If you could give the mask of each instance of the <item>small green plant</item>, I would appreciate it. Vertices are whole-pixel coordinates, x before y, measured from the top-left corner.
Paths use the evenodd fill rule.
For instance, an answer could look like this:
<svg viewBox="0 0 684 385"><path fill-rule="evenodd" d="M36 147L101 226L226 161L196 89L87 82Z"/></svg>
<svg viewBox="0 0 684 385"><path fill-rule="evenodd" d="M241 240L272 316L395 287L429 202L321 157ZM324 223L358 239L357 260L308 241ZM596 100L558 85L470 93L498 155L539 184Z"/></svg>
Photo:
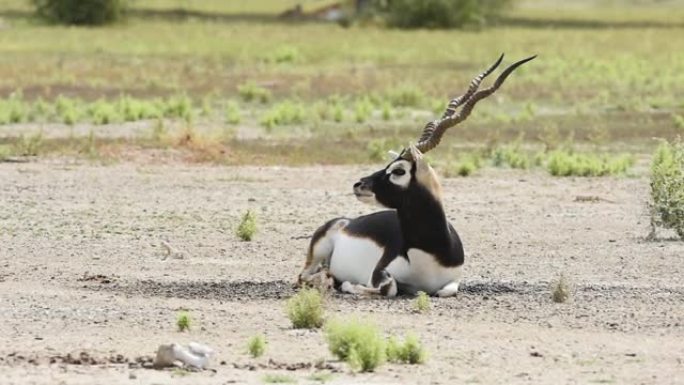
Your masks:
<svg viewBox="0 0 684 385"><path fill-rule="evenodd" d="M253 358L257 358L261 356L265 353L266 347L266 338L262 335L256 335L252 337L248 340L247 348L249 353Z"/></svg>
<svg viewBox="0 0 684 385"><path fill-rule="evenodd" d="M180 118L188 123L192 122L193 118L193 104L191 99L186 95L177 95L167 99L165 105L164 115L168 117L176 118Z"/></svg>
<svg viewBox="0 0 684 385"><path fill-rule="evenodd" d="M36 156L40 154L42 150L43 146L43 135L42 130L36 133L28 136L21 135L17 144L16 154L24 156Z"/></svg>
<svg viewBox="0 0 684 385"><path fill-rule="evenodd" d="M680 131L684 130L684 116L676 114L673 114L672 116L673 122L676 128L680 130Z"/></svg>
<svg viewBox="0 0 684 385"><path fill-rule="evenodd" d="M353 319L345 322L336 320L326 323L325 332L325 337L329 348L332 354L342 361L346 361L352 368L365 372L373 371L384 362L386 357L385 342L374 324Z"/></svg>
<svg viewBox="0 0 684 385"><path fill-rule="evenodd" d="M550 285L551 294L551 298L554 302L558 303L562 303L566 302L570 299L571 293L570 285L567 280L563 274L561 274L558 279L552 281Z"/></svg>
<svg viewBox="0 0 684 385"><path fill-rule="evenodd" d="M417 337L413 334L408 334L405 338L403 344L398 342L393 336L388 339L386 351L387 358L389 362L412 364L423 364L427 359L427 354Z"/></svg>
<svg viewBox="0 0 684 385"><path fill-rule="evenodd" d="M267 374L262 377L263 382L268 383L295 383L298 381L294 377L282 374Z"/></svg>
<svg viewBox="0 0 684 385"><path fill-rule="evenodd" d="M295 63L301 61L301 54L297 48L292 46L280 46L268 56L264 58L266 62L279 63Z"/></svg>
<svg viewBox="0 0 684 385"><path fill-rule="evenodd" d="M299 124L304 123L307 117L307 112L302 104L289 101L285 101L277 104L267 111L260 121L262 125L268 129L271 129L277 126Z"/></svg>
<svg viewBox="0 0 684 385"><path fill-rule="evenodd" d="M369 118L371 114L373 107L372 103L370 101L366 96L356 101L355 108L355 119L357 123L362 123L366 122Z"/></svg>
<svg viewBox="0 0 684 385"><path fill-rule="evenodd" d="M328 372L315 372L308 377L308 379L315 382L324 383L329 381L333 379L334 375L332 373Z"/></svg>
<svg viewBox="0 0 684 385"><path fill-rule="evenodd" d="M319 291L313 288L305 288L300 291L289 299L286 304L286 313L292 324L295 329L310 329L319 328L323 325L324 319L323 297Z"/></svg>
<svg viewBox="0 0 684 385"><path fill-rule="evenodd" d="M656 226L660 226L673 229L684 241L684 142L680 139L672 143L662 142L656 151L651 164L651 222L654 235Z"/></svg>
<svg viewBox="0 0 684 385"><path fill-rule="evenodd" d="M189 330L190 330L191 323L191 319L189 313L186 311L181 311L178 315L176 320L176 324L179 331L182 332Z"/></svg>
<svg viewBox="0 0 684 385"><path fill-rule="evenodd" d="M416 298L414 300L414 307L418 312L423 313L429 312L431 309L431 302L429 297L428 294L420 290L417 294Z"/></svg>
<svg viewBox="0 0 684 385"><path fill-rule="evenodd" d="M517 169L529 169L531 162L530 157L525 152L520 149L519 143L515 143L515 144L503 146L494 149L491 156L493 165L497 167L502 167L506 166Z"/></svg>
<svg viewBox="0 0 684 385"><path fill-rule="evenodd" d="M105 124L109 124L118 121L119 117L116 109L114 105L102 99L101 99L96 102L90 106L88 112L94 124L102 125Z"/></svg>
<svg viewBox="0 0 684 385"><path fill-rule="evenodd" d="M238 237L244 241L251 241L253 238L257 230L256 218L252 211L248 210L243 216L239 225L236 232Z"/></svg>
<svg viewBox="0 0 684 385"><path fill-rule="evenodd" d="M261 103L268 103L271 99L271 91L266 88L257 85L251 81L238 86L238 93L242 100L246 102L252 102L257 101Z"/></svg>
<svg viewBox="0 0 684 385"><path fill-rule="evenodd" d="M392 115L392 108L391 104L386 101L382 103L381 110L381 116L383 120L387 121L391 119Z"/></svg>
<svg viewBox="0 0 684 385"><path fill-rule="evenodd" d="M231 101L227 104L226 109L226 123L231 124L236 124L240 123L241 120L241 116L240 111L238 105L235 101Z"/></svg>
<svg viewBox="0 0 684 385"><path fill-rule="evenodd" d="M424 92L419 87L408 85L402 85L395 88L388 90L385 97L394 107L418 107L425 103L426 97Z"/></svg>

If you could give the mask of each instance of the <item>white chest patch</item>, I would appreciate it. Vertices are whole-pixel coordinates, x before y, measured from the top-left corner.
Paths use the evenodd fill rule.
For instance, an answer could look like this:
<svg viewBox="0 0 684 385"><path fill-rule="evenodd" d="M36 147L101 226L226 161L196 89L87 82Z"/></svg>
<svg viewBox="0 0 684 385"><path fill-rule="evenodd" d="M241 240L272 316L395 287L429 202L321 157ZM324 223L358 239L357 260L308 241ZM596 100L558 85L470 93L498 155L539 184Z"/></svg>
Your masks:
<svg viewBox="0 0 684 385"><path fill-rule="evenodd" d="M396 280L405 285L409 286L415 291L423 291L429 294L433 294L444 287L447 283L460 280L462 270L461 266L455 267L444 267L439 264L433 256L419 249L408 249L409 262L404 258L397 258L390 264L387 270Z"/></svg>

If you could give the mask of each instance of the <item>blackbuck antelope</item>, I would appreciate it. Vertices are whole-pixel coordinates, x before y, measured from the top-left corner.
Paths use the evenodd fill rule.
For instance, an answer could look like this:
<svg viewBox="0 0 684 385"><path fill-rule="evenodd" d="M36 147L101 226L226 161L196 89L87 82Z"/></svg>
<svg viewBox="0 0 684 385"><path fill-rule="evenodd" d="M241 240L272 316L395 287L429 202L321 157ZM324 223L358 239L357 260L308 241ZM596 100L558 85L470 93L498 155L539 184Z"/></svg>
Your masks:
<svg viewBox="0 0 684 385"><path fill-rule="evenodd" d="M329 221L315 231L309 246L305 266L299 277L299 284L320 282L323 277L332 276L336 287L344 292L360 294L377 294L391 297L401 293L414 293L421 291L442 297L454 296L458 291L464 256L462 243L457 233L446 218L443 207L441 187L435 172L421 155L437 147L447 129L464 121L470 114L476 103L494 93L515 69L537 56L530 57L512 64L502 72L491 87L477 91L483 79L495 70L503 59L503 54L492 66L473 79L466 93L450 101L441 118L427 123L416 144L406 148L383 169L360 179L353 187L354 195L363 202L378 204L390 209L352 219L338 218ZM462 105L461 111L455 111Z"/></svg>

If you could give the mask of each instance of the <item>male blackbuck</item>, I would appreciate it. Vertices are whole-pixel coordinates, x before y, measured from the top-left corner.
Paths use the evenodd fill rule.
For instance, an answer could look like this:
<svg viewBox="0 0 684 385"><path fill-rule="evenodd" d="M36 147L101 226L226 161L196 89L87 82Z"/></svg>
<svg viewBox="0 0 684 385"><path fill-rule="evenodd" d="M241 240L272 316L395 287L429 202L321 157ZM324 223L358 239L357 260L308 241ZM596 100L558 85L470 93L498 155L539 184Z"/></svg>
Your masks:
<svg viewBox="0 0 684 385"><path fill-rule="evenodd" d="M420 291L442 297L454 296L458 291L464 257L464 250L458 234L446 218L442 202L441 186L434 171L421 154L436 148L447 129L465 120L470 114L477 102L494 93L515 69L537 56L530 57L512 64L502 72L491 87L477 91L483 79L495 70L503 59L503 54L492 66L473 79L466 93L450 101L441 118L427 123L416 144L409 145L384 168L359 180L353 187L354 195L363 202L378 204L390 209L354 218L336 218L329 221L315 231L309 246L305 266L299 277L300 285L320 281L322 277L332 276L336 288L344 292L360 294L377 294L391 297L401 293L411 294Z"/></svg>

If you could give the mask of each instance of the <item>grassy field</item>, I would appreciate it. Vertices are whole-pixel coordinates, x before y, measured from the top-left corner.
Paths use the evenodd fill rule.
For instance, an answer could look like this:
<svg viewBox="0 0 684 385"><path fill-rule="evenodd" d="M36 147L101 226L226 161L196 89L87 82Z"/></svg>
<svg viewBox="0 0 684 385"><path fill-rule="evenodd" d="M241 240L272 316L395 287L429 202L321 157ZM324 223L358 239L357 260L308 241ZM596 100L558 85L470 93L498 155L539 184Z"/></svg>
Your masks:
<svg viewBox="0 0 684 385"><path fill-rule="evenodd" d="M6 0L0 4L0 124L17 126L0 139L0 151L14 152L23 136L61 124L107 125L107 130L96 130L96 145L112 145L111 134L127 122L146 121L153 137L166 122L182 122L182 132L164 133L168 137L201 132L204 142L193 149L215 148L213 155L193 158L231 163L341 163L374 161L374 153L406 144L443 105L503 51L508 62L536 53L540 57L518 71L495 97L482 103L468 123L450 133L447 147L483 149L488 143L518 138L535 151L565 144L596 150L633 148L650 150L655 144L651 137L673 137L684 132L684 25L684 10L673 0L659 7L635 4L611 8L608 2L579 2L560 12L555 1L520 2L493 27L481 30L447 31L400 31L371 26L344 28L334 24L285 22L276 15L297 1L265 1L242 2L162 0L137 2L125 23L103 28L80 28L43 25L32 19L25 1ZM128 140L127 145L176 146L180 140ZM309 1L304 4L309 10L327 2Z"/></svg>

